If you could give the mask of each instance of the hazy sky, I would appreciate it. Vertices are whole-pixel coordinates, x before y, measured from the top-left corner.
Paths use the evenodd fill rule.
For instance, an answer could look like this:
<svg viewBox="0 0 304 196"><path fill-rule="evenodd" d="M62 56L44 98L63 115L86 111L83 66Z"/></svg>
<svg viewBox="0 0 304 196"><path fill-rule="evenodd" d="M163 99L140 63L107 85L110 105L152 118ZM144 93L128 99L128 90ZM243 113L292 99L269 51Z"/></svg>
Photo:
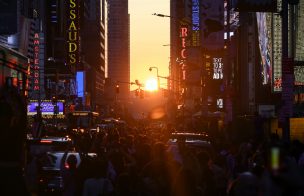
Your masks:
<svg viewBox="0 0 304 196"><path fill-rule="evenodd" d="M170 43L170 39L169 35L170 31L170 19L154 16L153 13L170 14L170 0L129 0L130 26L130 36L131 78L131 82L134 82L136 78L143 83L150 77L156 77L156 69L153 69L151 73L148 67L153 66L158 67L160 76L168 76L169 72L170 48L169 46L162 46ZM165 87L166 80L161 80L161 87ZM131 87L133 90L135 87Z"/></svg>

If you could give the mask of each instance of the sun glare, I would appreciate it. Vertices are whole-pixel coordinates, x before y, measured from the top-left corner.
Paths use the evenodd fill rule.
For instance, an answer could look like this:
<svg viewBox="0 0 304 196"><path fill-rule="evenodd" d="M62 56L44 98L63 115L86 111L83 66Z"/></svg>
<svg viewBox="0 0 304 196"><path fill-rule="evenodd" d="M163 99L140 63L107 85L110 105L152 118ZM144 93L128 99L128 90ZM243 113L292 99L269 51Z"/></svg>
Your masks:
<svg viewBox="0 0 304 196"><path fill-rule="evenodd" d="M158 88L157 80L154 78L149 78L145 83L145 90L150 91L156 91Z"/></svg>

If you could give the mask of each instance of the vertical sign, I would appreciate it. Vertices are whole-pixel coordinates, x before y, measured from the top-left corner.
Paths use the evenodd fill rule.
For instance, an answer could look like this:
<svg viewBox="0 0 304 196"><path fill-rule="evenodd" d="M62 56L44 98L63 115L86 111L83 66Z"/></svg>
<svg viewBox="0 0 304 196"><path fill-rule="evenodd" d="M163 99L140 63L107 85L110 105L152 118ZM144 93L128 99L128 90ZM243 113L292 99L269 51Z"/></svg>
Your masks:
<svg viewBox="0 0 304 196"><path fill-rule="evenodd" d="M77 97L84 97L84 89L85 91L84 82L84 72L82 71L78 71L76 74L77 90Z"/></svg>
<svg viewBox="0 0 304 196"><path fill-rule="evenodd" d="M272 86L273 88L273 92L281 92L282 90L282 20L280 15L278 14L272 14L273 18L273 22L272 26L273 26L272 35L273 61L273 82ZM277 3L277 11L280 12L282 8L282 0L278 0Z"/></svg>
<svg viewBox="0 0 304 196"><path fill-rule="evenodd" d="M68 61L67 61L70 66L77 66L79 61L79 8L78 1L76 0L69 0L68 7L69 10L68 15L68 40L68 48L67 46L68 54Z"/></svg>
<svg viewBox="0 0 304 196"><path fill-rule="evenodd" d="M222 79L223 79L223 62L222 58L213 57L213 79L217 80Z"/></svg>
<svg viewBox="0 0 304 196"><path fill-rule="evenodd" d="M192 0L192 45L193 47L200 46L200 7L199 0Z"/></svg>
<svg viewBox="0 0 304 196"><path fill-rule="evenodd" d="M186 27L181 27L180 29L181 45L181 51L180 55L181 57L182 73L182 79L185 80L186 78L186 66L185 61L187 57L186 52L186 39L188 36L188 28Z"/></svg>
<svg viewBox="0 0 304 196"><path fill-rule="evenodd" d="M33 78L33 88L34 92L39 91L40 89L40 75L39 58L39 48L40 42L39 37L39 33L35 33L34 36L34 55L33 70L32 76Z"/></svg>
<svg viewBox="0 0 304 196"><path fill-rule="evenodd" d="M216 99L216 108L219 109L223 109L224 107L224 103L222 102L224 102L223 98L220 98Z"/></svg>
<svg viewBox="0 0 304 196"><path fill-rule="evenodd" d="M261 66L262 84L265 85L270 83L271 81L272 75L271 62L272 64L271 53L271 30L270 32L271 26L271 19L270 14L262 12L258 12L257 14L256 12L258 31L259 45L261 60Z"/></svg>

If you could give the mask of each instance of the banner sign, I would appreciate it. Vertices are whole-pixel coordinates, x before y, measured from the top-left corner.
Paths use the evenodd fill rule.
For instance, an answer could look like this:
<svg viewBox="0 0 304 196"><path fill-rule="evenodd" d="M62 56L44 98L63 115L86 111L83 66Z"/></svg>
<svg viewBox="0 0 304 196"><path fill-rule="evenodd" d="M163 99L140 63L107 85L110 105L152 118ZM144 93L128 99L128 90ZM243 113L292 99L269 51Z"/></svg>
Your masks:
<svg viewBox="0 0 304 196"><path fill-rule="evenodd" d="M67 63L71 66L77 66L79 61L79 50L80 52L79 45L79 26L80 28L79 19L79 4L78 0L70 0L68 6L69 10L67 26L68 39L67 42L68 61Z"/></svg>
<svg viewBox="0 0 304 196"><path fill-rule="evenodd" d="M54 115L55 110L54 109L54 103L50 100L44 100L40 103L42 115ZM31 101L28 103L27 112L28 115L36 115L37 113L37 108L39 105L38 101L34 100L36 101ZM64 101L62 100L58 100L56 104L58 108L58 115L63 115L64 109Z"/></svg>
<svg viewBox="0 0 304 196"><path fill-rule="evenodd" d="M273 60L273 82L272 86L273 92L281 92L282 90L282 20L280 15L276 14L272 14L273 19L272 30L273 28L272 40ZM278 12L280 12L282 8L282 0L278 0L278 6L277 4Z"/></svg>
<svg viewBox="0 0 304 196"><path fill-rule="evenodd" d="M200 36L200 5L199 0L192 0L192 45L193 47L200 46L200 41L201 43Z"/></svg>

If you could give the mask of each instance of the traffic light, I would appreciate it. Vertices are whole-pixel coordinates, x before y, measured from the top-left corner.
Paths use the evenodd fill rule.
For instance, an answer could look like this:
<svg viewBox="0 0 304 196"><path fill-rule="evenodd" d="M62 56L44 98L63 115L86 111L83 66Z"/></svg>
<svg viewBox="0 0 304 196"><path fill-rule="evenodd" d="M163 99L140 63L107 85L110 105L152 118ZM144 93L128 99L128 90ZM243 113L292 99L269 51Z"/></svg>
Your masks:
<svg viewBox="0 0 304 196"><path fill-rule="evenodd" d="M119 85L117 83L116 88L116 94L119 94Z"/></svg>
<svg viewBox="0 0 304 196"><path fill-rule="evenodd" d="M140 88L140 98L143 99L144 97L144 90L141 90Z"/></svg>
<svg viewBox="0 0 304 196"><path fill-rule="evenodd" d="M139 89L136 89L135 92L135 96L138 97L139 95Z"/></svg>

